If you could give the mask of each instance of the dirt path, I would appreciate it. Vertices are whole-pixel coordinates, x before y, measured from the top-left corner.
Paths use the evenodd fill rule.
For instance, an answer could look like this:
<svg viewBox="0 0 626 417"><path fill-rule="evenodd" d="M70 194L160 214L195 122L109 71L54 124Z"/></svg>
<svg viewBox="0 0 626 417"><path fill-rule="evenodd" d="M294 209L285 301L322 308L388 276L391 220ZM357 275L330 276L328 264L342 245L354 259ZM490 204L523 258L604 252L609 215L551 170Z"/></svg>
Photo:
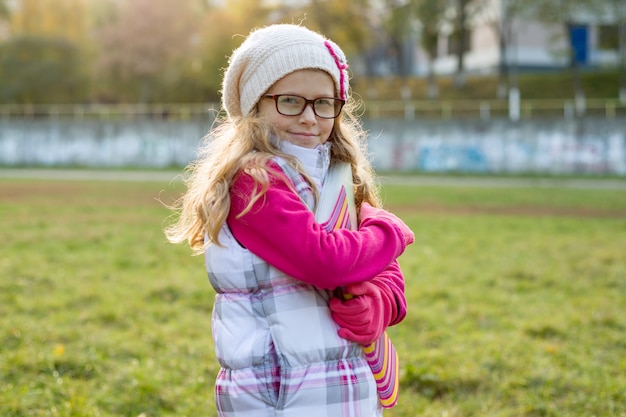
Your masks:
<svg viewBox="0 0 626 417"><path fill-rule="evenodd" d="M517 188L530 187L553 188L604 189L617 189L626 190L626 179L605 179L537 178L474 177L428 176L411 176L381 175L380 179L385 184L392 184L422 186L444 186ZM147 181L168 182L181 180L181 171L153 171L145 170L129 171L78 169L24 169L0 168L0 178L21 179L74 180L131 181Z"/></svg>
<svg viewBox="0 0 626 417"><path fill-rule="evenodd" d="M71 200L74 196L83 194L94 186L84 181L111 181L160 182L164 184L181 180L180 172L172 171L114 171L108 170L0 169L0 179L52 180L52 183L44 181L35 181L25 187L14 181L0 182L0 202L20 200L32 203L32 199L44 199L52 197L55 201L64 202ZM607 210L591 207L508 206L504 207L490 207L478 205L453 206L429 203L419 203L387 207L397 214L457 215L462 216L484 215L533 217L544 216L591 218L626 218L626 210ZM584 189L605 189L626 190L626 180L532 179L488 177L479 178L431 176L425 177L387 176L380 178L384 183L410 185L418 187L439 186L483 187L505 187L510 188L533 187L564 187ZM124 204L154 204L154 197L152 189L147 194L132 188L131 194L121 199L117 193L110 196L112 202ZM160 198L168 199L168 194L164 193Z"/></svg>

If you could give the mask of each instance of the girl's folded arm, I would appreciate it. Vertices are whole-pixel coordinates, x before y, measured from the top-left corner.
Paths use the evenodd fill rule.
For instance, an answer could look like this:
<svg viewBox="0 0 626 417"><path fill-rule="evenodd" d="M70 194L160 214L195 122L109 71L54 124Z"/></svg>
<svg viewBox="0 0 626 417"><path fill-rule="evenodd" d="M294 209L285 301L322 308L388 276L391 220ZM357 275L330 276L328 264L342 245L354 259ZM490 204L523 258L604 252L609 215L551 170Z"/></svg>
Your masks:
<svg viewBox="0 0 626 417"><path fill-rule="evenodd" d="M343 229L327 232L316 222L313 214L283 179L272 175L270 189L244 214L240 215L247 207L254 187L259 187L247 173L241 173L231 187L231 207L227 222L235 238L245 247L275 267L294 278L321 288L330 289L370 279L382 271L403 252L406 244L401 233L393 224L383 221L368 221L368 226L356 231Z"/></svg>

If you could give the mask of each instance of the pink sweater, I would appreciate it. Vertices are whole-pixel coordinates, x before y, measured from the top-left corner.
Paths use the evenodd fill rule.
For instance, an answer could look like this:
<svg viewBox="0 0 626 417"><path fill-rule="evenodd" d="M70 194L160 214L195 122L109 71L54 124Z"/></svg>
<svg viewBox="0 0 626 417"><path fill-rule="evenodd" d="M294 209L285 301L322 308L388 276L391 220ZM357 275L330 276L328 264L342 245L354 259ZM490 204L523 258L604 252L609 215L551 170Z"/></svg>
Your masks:
<svg viewBox="0 0 626 417"><path fill-rule="evenodd" d="M296 279L323 289L333 289L353 283L371 280L378 281L383 279L398 301L397 310L390 324L398 323L406 315L406 303L404 295L404 281L396 258L404 251L406 244L402 233L394 223L384 218L363 218L357 231L342 229L328 232L316 222L313 214L283 179L273 176L268 191L245 215L237 218L247 205L255 183L252 177L242 172L235 180L231 188L231 207L227 222L235 238L246 248L273 266Z"/></svg>

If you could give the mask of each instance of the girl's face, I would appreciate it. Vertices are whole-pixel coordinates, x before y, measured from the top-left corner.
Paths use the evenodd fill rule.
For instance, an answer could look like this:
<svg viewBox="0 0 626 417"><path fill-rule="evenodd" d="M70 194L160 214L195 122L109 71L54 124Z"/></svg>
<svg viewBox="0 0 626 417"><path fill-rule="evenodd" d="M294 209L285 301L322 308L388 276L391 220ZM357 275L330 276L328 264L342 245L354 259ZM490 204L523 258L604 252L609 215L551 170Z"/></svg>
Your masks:
<svg viewBox="0 0 626 417"><path fill-rule="evenodd" d="M286 116L279 113L276 108L276 102L273 98L262 97L258 104L259 116L264 118L272 124L280 138L302 147L313 148L327 141L333 128L335 120L317 117L314 112L311 103L306 105L304 111L298 116ZM300 96L310 100L314 100L323 97L335 97L333 80L330 75L323 71L306 69L296 71L287 75L278 81L265 94L273 95L286 94Z"/></svg>

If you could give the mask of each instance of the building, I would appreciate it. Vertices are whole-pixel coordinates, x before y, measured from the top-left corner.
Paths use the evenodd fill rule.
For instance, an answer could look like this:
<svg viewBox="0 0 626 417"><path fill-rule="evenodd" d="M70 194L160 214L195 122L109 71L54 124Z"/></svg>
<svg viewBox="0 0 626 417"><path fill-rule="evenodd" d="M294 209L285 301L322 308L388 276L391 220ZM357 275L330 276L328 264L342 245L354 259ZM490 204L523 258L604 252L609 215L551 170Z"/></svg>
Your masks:
<svg viewBox="0 0 626 417"><path fill-rule="evenodd" d="M618 65L620 59L619 32L619 21L624 25L626 20L626 5L617 0L612 2L607 1L603 11L572 12L569 23L562 22L548 23L538 21L531 13L507 16L507 4L516 0L488 0L485 7L471 20L464 58L464 70L469 73L494 73L501 65L514 66L521 70L547 70L561 68L569 65L573 58L580 67L596 68ZM452 30L444 25L439 40L434 66L435 72L439 74L451 74L457 70L457 56L452 39ZM427 64L419 61L416 67L418 75L425 73ZM501 31L504 41L502 45L500 41Z"/></svg>

